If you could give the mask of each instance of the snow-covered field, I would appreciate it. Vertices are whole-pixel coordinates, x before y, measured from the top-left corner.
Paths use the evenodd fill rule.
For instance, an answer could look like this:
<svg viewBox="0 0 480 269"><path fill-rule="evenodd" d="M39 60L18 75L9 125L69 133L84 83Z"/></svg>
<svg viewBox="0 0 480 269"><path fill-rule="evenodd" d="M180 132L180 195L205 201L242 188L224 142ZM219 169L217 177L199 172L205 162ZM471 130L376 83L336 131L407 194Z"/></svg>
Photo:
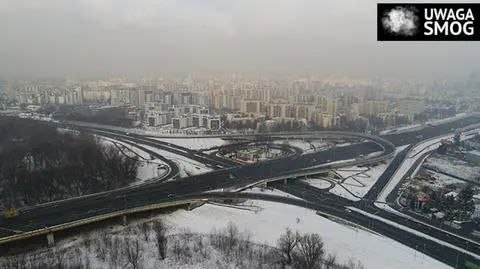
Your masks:
<svg viewBox="0 0 480 269"><path fill-rule="evenodd" d="M195 150L206 149L218 146L226 145L229 142L220 138L159 138L151 137L154 139L164 142L169 143L180 146L185 147L189 149Z"/></svg>
<svg viewBox="0 0 480 269"><path fill-rule="evenodd" d="M332 186L333 183L324 179L321 178L309 177L306 179L302 179L302 180L310 185L315 187L319 189L327 189Z"/></svg>
<svg viewBox="0 0 480 269"><path fill-rule="evenodd" d="M137 170L137 181L133 184L140 184L147 180L160 177L169 171L167 169L166 163L159 159L155 159L148 153L138 148L126 143L109 138L105 137L97 136L99 138L105 143L107 143L110 145L115 146L115 144L122 149L124 153L132 157L137 156L139 157L140 164ZM159 170L159 164L161 168Z"/></svg>
<svg viewBox="0 0 480 269"><path fill-rule="evenodd" d="M451 268L415 250L386 237L361 229L334 222L318 215L311 210L283 204L260 201L248 201L237 207L229 207L216 204L207 204L191 211L180 210L164 215L156 216L149 220L133 220L125 227L117 225L106 228L101 228L81 236L77 236L59 241L54 249L54 253L68 250L68 255L61 255L62 259L73 261L87 260L91 268L112 268L112 261L119 262L116 268L130 268L128 264L127 249L131 253L135 253L135 242L139 242L139 264L146 269L172 269L223 268L237 269L246 267L239 267L227 262L213 250L205 256L206 249L193 247L194 234L203 235L210 234L213 229L217 230L224 229L229 222L235 224L239 231L250 235L250 239L255 243L276 246L278 238L289 228L302 234L309 233L319 234L324 242L325 254L335 254L340 262L346 262L352 258L361 262L366 269L384 269L388 264L388 269L406 269L427 268L444 269ZM146 234L142 227L158 219L162 219L168 228L167 232L168 240L168 255L166 260L159 260L154 231L146 229ZM192 256L189 262L175 259L175 242L181 243L177 246L184 250L188 248ZM42 256L32 256L38 259ZM47 257L49 253L43 252ZM128 240L129 245L123 240Z"/></svg>
<svg viewBox="0 0 480 269"><path fill-rule="evenodd" d="M380 177L386 169L390 163L381 163L374 167L351 167L343 169L336 170L337 174L341 175L343 179L341 183L344 187L348 189L352 193L350 193L340 186L337 185L336 187L330 190L330 192L348 199L356 201L361 199L358 197L363 197L370 189ZM350 194L353 193L354 195Z"/></svg>
<svg viewBox="0 0 480 269"><path fill-rule="evenodd" d="M342 177L342 180L337 180L337 185L328 191L334 194L350 200L357 201L361 199L367 193L388 167L390 163L390 161L386 163L381 163L373 167L356 167L358 166L347 167L335 170L338 175ZM396 149L396 153L400 152L408 146L407 144Z"/></svg>
<svg viewBox="0 0 480 269"><path fill-rule="evenodd" d="M138 144L140 145L163 156L163 157L168 158L175 162L179 166L180 172L180 177L186 177L206 173L214 170L212 168L208 167L203 164L180 155L175 154L164 150L162 150L146 145Z"/></svg>
<svg viewBox="0 0 480 269"><path fill-rule="evenodd" d="M480 174L480 167L471 164L453 157L435 154L430 156L430 157L426 159L425 164L429 167L436 169L440 172L448 173L469 180L475 180Z"/></svg>
<svg viewBox="0 0 480 269"><path fill-rule="evenodd" d="M433 187L442 188L446 187L447 185L454 184L465 184L465 181L462 181L458 179L443 174L430 171L428 171L435 179L432 183L428 182L422 182L426 185L429 185Z"/></svg>
<svg viewBox="0 0 480 269"><path fill-rule="evenodd" d="M159 177L165 174L168 171L165 169L159 169L158 164L149 162L150 163L141 163L138 168L137 171L137 177L140 181L141 182L137 182L137 184L146 180L147 180Z"/></svg>
<svg viewBox="0 0 480 269"><path fill-rule="evenodd" d="M310 143L305 140L299 139L293 139L291 140L282 140L276 141L273 143L278 144L287 144L291 146L299 148L303 150L304 154L314 152L314 149L310 147L313 145L316 149L317 151L322 150L326 148L330 145L327 141L323 140L314 140Z"/></svg>
<svg viewBox="0 0 480 269"><path fill-rule="evenodd" d="M342 187L343 185L336 184L333 188L329 190L329 192L346 199L353 201L359 201L362 199L359 197L357 197L348 191L350 191L347 186Z"/></svg>
<svg viewBox="0 0 480 269"><path fill-rule="evenodd" d="M253 188L247 189L242 191L242 193L246 193L263 194L273 195L285 197L303 200L290 194L276 189L266 189L254 187Z"/></svg>
<svg viewBox="0 0 480 269"><path fill-rule="evenodd" d="M240 230L249 230L252 234L252 239L256 242L274 246L279 236L287 228L304 233L309 232L318 233L322 238L328 253L335 253L341 261L347 261L351 256L361 261L365 268L374 269L383 269L387 264L389 269L430 268L451 268L412 249L400 244L393 240L358 229L333 222L317 215L313 211L288 205L259 201L249 201L248 204L256 208L262 208L258 211L241 210L214 205L205 205L192 211L177 211L169 215L165 220L179 231L186 228L196 233L209 233L213 227L222 228L230 221L234 222Z"/></svg>

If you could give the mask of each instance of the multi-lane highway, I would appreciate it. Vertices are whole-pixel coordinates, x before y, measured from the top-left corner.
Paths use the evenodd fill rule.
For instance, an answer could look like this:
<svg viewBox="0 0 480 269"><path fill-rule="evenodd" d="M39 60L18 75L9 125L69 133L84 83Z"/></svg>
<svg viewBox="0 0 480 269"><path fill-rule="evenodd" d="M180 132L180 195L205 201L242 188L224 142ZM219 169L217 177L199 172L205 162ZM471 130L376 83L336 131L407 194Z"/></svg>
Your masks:
<svg viewBox="0 0 480 269"><path fill-rule="evenodd" d="M80 198L55 204L57 206L38 207L33 211L24 213L15 218L0 220L0 226L13 228L17 230L26 231L37 229L96 215L107 213L126 207L130 208L151 203L156 200L152 200L152 195L156 197L166 197L171 194L178 195L208 191L226 188L236 188L258 182L264 179L295 173L296 169L331 161L340 160L344 158L351 159L355 157L359 151L375 152L380 148L370 148L369 144L359 144L352 147L343 147L335 148L330 151L322 151L314 154L304 155L294 158L273 160L262 164L255 164L244 166L237 166L191 177L179 179L159 184L150 184L104 194L99 196ZM159 147L160 142L142 139L134 139L138 144ZM179 151L177 152L193 158L198 155ZM233 173L239 180L231 180L228 175ZM114 133L117 139L127 140ZM62 214L53 214L56 212L62 212Z"/></svg>
<svg viewBox="0 0 480 269"><path fill-rule="evenodd" d="M193 195L208 195L201 192L232 187L240 187L266 179L291 174L302 169L319 164L348 159L354 159L359 153L366 154L383 150L385 154L392 154L394 149L389 143L363 143L297 156L244 166L239 166L227 160L160 141L139 136L128 135L122 132L107 130L89 129L93 132L128 142L132 142L140 146L145 145L176 153L198 161L212 165L218 165L227 168L205 174L163 183L116 191L88 197L38 207L33 210L27 211L15 219L0 219L0 227L8 227L17 230L26 231L38 229L85 218L108 213L127 208L133 208L150 204L177 199L184 199ZM301 197L316 205L318 209L346 219L354 219L361 225L370 225L371 218L357 213L348 213L342 208L356 204L339 197L327 194L313 187L297 183L284 185L274 183L276 187ZM430 127L410 133L395 134L383 137L398 145L408 144L420 141L419 134L425 139L471 124L479 122L479 118L471 117L456 122ZM394 239L411 246L413 241L416 245L423 243L433 247L435 243L423 238L418 238L412 241L407 238L413 238L412 234L401 231L391 225L381 224L376 228L381 234L392 235ZM367 195L368 200L373 200L386 183L403 159L401 152L395 159L379 181ZM431 234L457 246L464 247L464 241L454 236L445 235L441 232L433 231ZM438 256L430 248L427 254L451 264L453 260L449 257L443 259L440 254L448 250L442 250ZM477 246L470 246L470 251L479 253ZM232 172L239 180L232 180L228 177ZM365 211L373 210L372 207L363 207ZM399 218L395 216L384 215L388 218ZM428 228L418 228L427 233Z"/></svg>
<svg viewBox="0 0 480 269"><path fill-rule="evenodd" d="M388 142L381 140L376 143L366 143L354 145L350 147L340 147L303 156L291 155L287 158L274 160L259 164L240 166L222 158L217 159L207 154L190 150L171 144L152 139L140 137L132 137L124 133L105 131L96 129L88 131L126 142L134 143L145 150L144 145L168 151L205 163L209 164L213 167L232 167L210 173L177 180L172 182L146 184L105 193L83 197L37 207L32 210L23 213L18 217L11 219L0 219L0 227L22 231L29 231L39 229L98 215L114 212L120 209L136 207L153 203L150 193L154 193L155 197L167 197L173 194L178 195L230 188L238 188L266 179L294 173L299 169L333 161L355 158L359 152L369 153L384 150L384 156L392 154L395 148ZM0 232L0 237L11 235L5 229ZM229 178L229 174L234 174L238 180L233 181ZM146 150L152 155L158 157L158 155ZM342 133L354 137L355 134Z"/></svg>

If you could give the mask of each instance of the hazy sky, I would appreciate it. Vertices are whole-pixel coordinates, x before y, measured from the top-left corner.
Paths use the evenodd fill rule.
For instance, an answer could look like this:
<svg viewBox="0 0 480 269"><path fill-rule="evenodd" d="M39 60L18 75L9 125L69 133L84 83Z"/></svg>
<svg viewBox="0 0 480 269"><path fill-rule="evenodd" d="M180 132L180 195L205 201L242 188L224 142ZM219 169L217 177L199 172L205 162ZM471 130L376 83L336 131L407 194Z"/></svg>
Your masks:
<svg viewBox="0 0 480 269"><path fill-rule="evenodd" d="M376 1L367 0L28 0L0 0L0 77L13 75L58 76L70 75L87 76L120 75L160 75L165 72L205 72L238 71L264 74L275 73L366 76L375 75L405 77L459 77L480 69L480 43L464 42L381 43L376 41Z"/></svg>

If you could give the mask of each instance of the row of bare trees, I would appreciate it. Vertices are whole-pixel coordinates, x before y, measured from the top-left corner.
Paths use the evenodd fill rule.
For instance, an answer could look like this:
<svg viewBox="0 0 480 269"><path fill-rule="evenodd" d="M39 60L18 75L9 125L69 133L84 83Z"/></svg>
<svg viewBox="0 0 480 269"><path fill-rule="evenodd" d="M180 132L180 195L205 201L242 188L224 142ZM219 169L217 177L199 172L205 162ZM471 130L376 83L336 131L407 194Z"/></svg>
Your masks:
<svg viewBox="0 0 480 269"><path fill-rule="evenodd" d="M322 269L362 269L364 268L361 263L352 259L345 264L338 263L335 255L331 254L325 256L324 244L319 234L309 233L301 235L299 232L294 233L291 229L287 228L284 234L281 235L277 243L277 251L279 252L281 268Z"/></svg>
<svg viewBox="0 0 480 269"><path fill-rule="evenodd" d="M135 180L137 176L138 160L134 158L128 158L114 147L96 140L93 136L82 133L59 132L56 127L42 122L32 120L7 117L0 117L0 203L18 207L52 201L126 186Z"/></svg>
<svg viewBox="0 0 480 269"><path fill-rule="evenodd" d="M255 243L249 231L240 232L235 224L229 223L224 229L214 230L208 235L192 233L188 231L167 235L169 228L161 219L134 226L130 226L122 230L108 234L106 229L95 235L85 236L80 243L69 249L58 250L48 249L30 254L0 258L0 269L14 268L19 269L29 268L80 269L106 268L113 269L126 268L135 269L160 268L193 267L200 266L214 268L226 268L249 269L253 268L276 269L363 269L363 265L352 260L344 264L338 263L335 255L326 256L323 241L318 234L305 234L295 233L288 229L279 239L276 247Z"/></svg>
<svg viewBox="0 0 480 269"><path fill-rule="evenodd" d="M0 258L0 269L92 269L101 268L118 269L122 268L139 269L143 269L148 262L147 252L151 246L155 248L156 260L164 260L167 256L167 227L162 220L157 220L150 223L145 223L139 226L130 226L119 232L114 232L110 234L105 230L82 237L80 241L71 248L64 248L56 249L54 248L42 249L32 253L24 253L20 255L4 257Z"/></svg>

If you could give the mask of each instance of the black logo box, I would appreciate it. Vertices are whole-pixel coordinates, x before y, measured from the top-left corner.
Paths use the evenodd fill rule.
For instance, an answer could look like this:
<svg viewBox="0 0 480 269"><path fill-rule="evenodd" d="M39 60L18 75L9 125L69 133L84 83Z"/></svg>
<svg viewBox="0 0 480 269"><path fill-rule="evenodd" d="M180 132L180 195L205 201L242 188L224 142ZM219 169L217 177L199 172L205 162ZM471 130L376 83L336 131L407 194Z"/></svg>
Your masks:
<svg viewBox="0 0 480 269"><path fill-rule="evenodd" d="M377 41L480 41L480 3L468 3L463 4L457 3L424 3L420 4L414 3L377 3ZM459 34L461 35L425 35L426 28L424 26L425 21L424 14L425 10L430 8L443 9L443 8L456 10L461 8L465 9L465 13L469 9L471 9L475 20L473 21L474 33L473 35ZM398 7L402 7L414 11L418 18L417 25L418 25L416 33L410 36L404 36L393 33L384 27L382 20L387 13L393 9ZM463 23L466 21L458 21Z"/></svg>

